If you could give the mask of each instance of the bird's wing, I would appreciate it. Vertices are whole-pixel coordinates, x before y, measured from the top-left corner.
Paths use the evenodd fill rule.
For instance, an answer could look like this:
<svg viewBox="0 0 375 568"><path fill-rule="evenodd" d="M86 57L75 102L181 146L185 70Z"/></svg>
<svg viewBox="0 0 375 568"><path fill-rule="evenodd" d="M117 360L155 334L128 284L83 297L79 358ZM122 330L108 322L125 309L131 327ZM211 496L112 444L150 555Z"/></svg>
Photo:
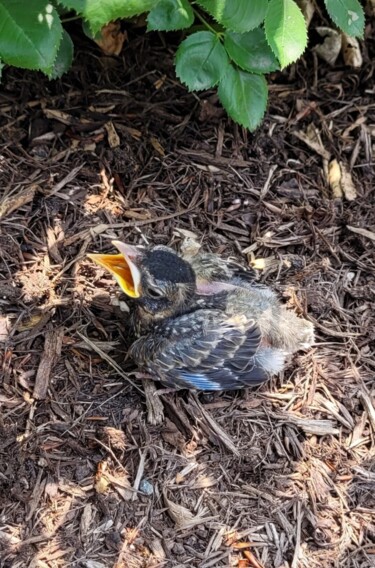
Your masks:
<svg viewBox="0 0 375 568"><path fill-rule="evenodd" d="M258 362L258 352L261 340L261 333L254 321L249 321L245 316L231 317L218 310L202 309L173 319L159 325L152 334L140 338L131 346L131 354L138 365L157 375L163 383L176 388L186 388L204 390L229 390L260 383L268 378L268 374Z"/></svg>

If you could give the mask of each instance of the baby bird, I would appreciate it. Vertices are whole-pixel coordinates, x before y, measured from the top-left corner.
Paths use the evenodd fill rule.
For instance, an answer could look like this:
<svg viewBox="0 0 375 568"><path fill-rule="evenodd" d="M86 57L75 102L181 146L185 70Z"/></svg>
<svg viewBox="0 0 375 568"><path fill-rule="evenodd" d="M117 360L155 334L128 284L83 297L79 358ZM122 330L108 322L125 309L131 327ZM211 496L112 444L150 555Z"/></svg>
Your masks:
<svg viewBox="0 0 375 568"><path fill-rule="evenodd" d="M313 325L282 306L271 289L252 283L245 270L225 263L219 256L201 253L186 260L168 247L160 246L149 248L136 247L117 241L112 241L120 253L113 255L90 254L90 258L111 272L124 292L131 298L132 321L139 337L130 348L130 354L139 367L150 374L168 388L211 391L234 390L259 384L283 369L287 355L311 346L314 341Z"/></svg>

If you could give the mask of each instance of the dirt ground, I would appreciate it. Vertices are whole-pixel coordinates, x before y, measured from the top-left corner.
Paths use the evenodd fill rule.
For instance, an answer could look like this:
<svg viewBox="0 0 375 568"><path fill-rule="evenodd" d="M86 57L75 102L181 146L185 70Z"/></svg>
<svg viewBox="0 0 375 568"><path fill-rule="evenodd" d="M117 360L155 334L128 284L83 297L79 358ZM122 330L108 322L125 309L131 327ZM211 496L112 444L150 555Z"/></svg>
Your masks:
<svg viewBox="0 0 375 568"><path fill-rule="evenodd" d="M314 568L375 566L375 377L375 198L374 175L375 115L375 30L369 27L362 69L353 71L339 63L331 69L310 52L295 66L272 77L269 110L263 125L253 136L227 119L213 93L189 94L174 78L172 50L159 35L147 36L134 29L121 57L105 57L89 42L80 45L73 70L61 80L50 83L37 74L5 69L0 96L0 329L2 374L0 384L0 566L4 568L118 568L195 567ZM153 416L132 363L124 360L129 339L126 312L114 281L85 257L87 252L110 251L113 237L129 242L180 245L179 228L195 232L204 247L253 267L257 278L275 288L290 307L316 323L317 345L293 358L283 375L256 389L240 393L199 394L180 392L153 396L159 411ZM351 173L356 195L346 180L347 198L334 195L327 181L327 162L336 158Z"/></svg>

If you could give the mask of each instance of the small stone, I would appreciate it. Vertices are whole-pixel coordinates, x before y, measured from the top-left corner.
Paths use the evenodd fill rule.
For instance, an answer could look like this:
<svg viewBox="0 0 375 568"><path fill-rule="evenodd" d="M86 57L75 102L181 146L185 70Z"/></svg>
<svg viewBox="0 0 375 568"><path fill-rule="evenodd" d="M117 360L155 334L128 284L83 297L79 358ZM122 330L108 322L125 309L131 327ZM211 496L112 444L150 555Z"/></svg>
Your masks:
<svg viewBox="0 0 375 568"><path fill-rule="evenodd" d="M148 496L150 496L152 495L154 491L154 487L153 486L148 480L144 479L142 479L139 486L139 491Z"/></svg>

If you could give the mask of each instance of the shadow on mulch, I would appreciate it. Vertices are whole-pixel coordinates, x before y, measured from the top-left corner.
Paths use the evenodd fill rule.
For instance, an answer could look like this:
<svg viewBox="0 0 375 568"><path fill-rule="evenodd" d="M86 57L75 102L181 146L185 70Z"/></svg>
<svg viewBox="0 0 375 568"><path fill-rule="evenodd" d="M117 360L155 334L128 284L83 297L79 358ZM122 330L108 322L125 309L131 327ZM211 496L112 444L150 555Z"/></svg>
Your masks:
<svg viewBox="0 0 375 568"><path fill-rule="evenodd" d="M105 58L91 45L83 45L72 72L56 83L15 70L6 70L0 98L2 194L0 204L0 327L2 375L0 390L0 567L13 568L28 566L105 568L258 566L271 567L371 567L375 560L374 491L374 390L375 268L373 242L375 213L373 152L375 115L373 70L374 40L368 40L369 59L360 71L320 66L307 71L304 62L275 77L271 89L270 108L263 126L252 136L226 119L213 94L191 95L173 78L172 55L156 37L133 37L120 59ZM296 356L282 376L251 392L208 395L168 394L160 396L160 416L152 424L141 382L134 378L131 362L124 362L129 336L124 307L112 281L86 258L87 251L110 251L113 237L133 243L181 244L175 228L193 230L206 248L257 267L258 278L277 289L291 308L309 316L316 325L318 344L310 352ZM327 152L350 168L358 194L354 201L334 200L326 180L324 159L294 135L315 127ZM48 380L46 396L35 400L35 384ZM365 229L371 234L357 234L350 227ZM120 364L122 377L113 369Z"/></svg>

